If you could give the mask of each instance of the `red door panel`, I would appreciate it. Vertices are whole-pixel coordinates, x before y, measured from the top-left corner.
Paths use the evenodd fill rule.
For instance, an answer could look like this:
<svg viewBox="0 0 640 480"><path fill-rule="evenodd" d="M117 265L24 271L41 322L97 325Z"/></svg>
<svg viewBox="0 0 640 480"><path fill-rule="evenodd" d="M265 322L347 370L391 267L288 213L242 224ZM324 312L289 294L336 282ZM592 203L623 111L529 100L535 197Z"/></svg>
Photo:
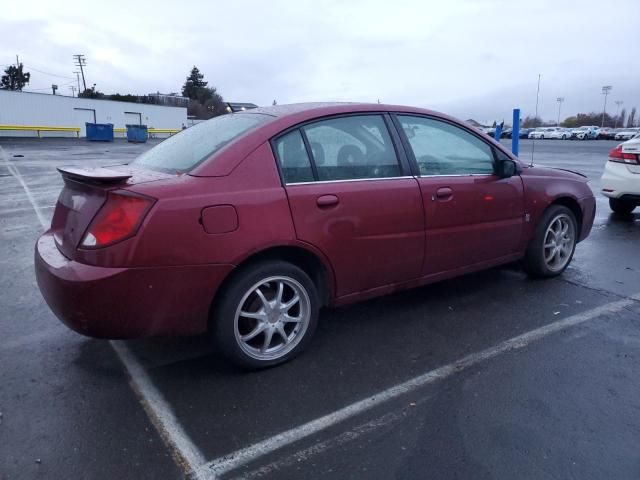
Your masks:
<svg viewBox="0 0 640 480"><path fill-rule="evenodd" d="M518 252L521 247L521 239L524 221L524 197L523 182L519 176L501 179L495 176L481 176L473 178L479 198L478 204L479 232L476 255L473 259L474 263L497 258Z"/></svg>
<svg viewBox="0 0 640 480"><path fill-rule="evenodd" d="M505 256L517 252L520 244L524 214L522 181L519 176L503 179L490 175L470 175L468 176L426 176L418 179L424 200L425 220L425 257L423 274L428 275L456 269Z"/></svg>
<svg viewBox="0 0 640 480"><path fill-rule="evenodd" d="M396 178L390 179L325 182L291 185L286 187L297 237L319 248L331 261L336 277L336 295L341 296L421 276L424 250L424 214L420 191L415 178Z"/></svg>
<svg viewBox="0 0 640 480"><path fill-rule="evenodd" d="M418 179L424 201L426 238L425 243L425 257L423 273L427 275L454 269L468 265L472 259L472 252L469 247L470 235L478 219L478 211L476 207L478 195L473 182L473 177L461 176L435 177L422 177ZM443 189L448 189L452 192L446 197L439 197L437 192Z"/></svg>

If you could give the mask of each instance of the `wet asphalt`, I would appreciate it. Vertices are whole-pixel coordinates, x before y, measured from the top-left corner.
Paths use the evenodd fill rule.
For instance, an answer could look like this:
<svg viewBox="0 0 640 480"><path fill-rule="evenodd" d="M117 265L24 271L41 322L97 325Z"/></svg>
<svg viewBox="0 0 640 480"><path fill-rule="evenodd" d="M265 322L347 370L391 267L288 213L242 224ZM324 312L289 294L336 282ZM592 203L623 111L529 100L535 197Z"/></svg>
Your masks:
<svg viewBox="0 0 640 480"><path fill-rule="evenodd" d="M209 345L207 337L153 339L125 342L170 406L186 433L208 462L298 426L415 377L500 344L509 339L601 307L603 312L586 321L477 363L226 472L223 478L399 478L494 479L531 478L632 479L640 476L640 302L631 301L612 312L602 306L626 300L640 292L640 212L625 217L610 213L605 199L596 194L607 153L615 141L546 141L535 142L534 163L573 169L587 175L599 201L592 235L578 246L572 264L562 277L544 281L531 280L514 264L335 310L322 311L318 332L308 351L290 364L257 373L240 372L227 364ZM64 164L99 165L128 161L152 144L132 145L120 140L108 145L61 139L29 140L0 139L6 159L0 161L0 480L43 478L182 478L186 474L162 440L129 383L127 375L109 343L79 336L58 322L39 295L33 272L33 245L43 229L15 173L17 169L46 221L50 220L62 182L54 167ZM530 160L532 142L521 142L521 158Z"/></svg>

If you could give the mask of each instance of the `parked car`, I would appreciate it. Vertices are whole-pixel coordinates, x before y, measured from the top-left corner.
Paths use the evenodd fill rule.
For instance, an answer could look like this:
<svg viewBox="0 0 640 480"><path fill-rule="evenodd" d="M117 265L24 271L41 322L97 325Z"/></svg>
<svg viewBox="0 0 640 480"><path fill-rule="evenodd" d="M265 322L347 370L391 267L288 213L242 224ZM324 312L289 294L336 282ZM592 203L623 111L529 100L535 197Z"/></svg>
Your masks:
<svg viewBox="0 0 640 480"><path fill-rule="evenodd" d="M570 139L571 137L571 132L569 129L561 128L557 128L549 133L548 138L553 139L559 139L563 140Z"/></svg>
<svg viewBox="0 0 640 480"><path fill-rule="evenodd" d="M581 140L596 139L598 134L597 133L597 126L583 126L571 130L572 135L571 138Z"/></svg>
<svg viewBox="0 0 640 480"><path fill-rule="evenodd" d="M521 128L519 134L519 138L521 139L528 138L529 134L530 133L535 130L532 128Z"/></svg>
<svg viewBox="0 0 640 480"><path fill-rule="evenodd" d="M620 140L624 141L628 140L632 138L640 132L640 128L626 128L616 133L615 137L615 140Z"/></svg>
<svg viewBox="0 0 640 480"><path fill-rule="evenodd" d="M614 129L611 127L604 127L597 129L597 139L609 139L611 134L612 133Z"/></svg>
<svg viewBox="0 0 640 480"><path fill-rule="evenodd" d="M640 133L632 139L618 145L609 152L609 156L601 181L602 193L609 198L610 209L617 213L630 214L640 203Z"/></svg>
<svg viewBox="0 0 640 480"><path fill-rule="evenodd" d="M570 263L577 243L590 234L596 202L584 176L565 170L526 165L497 142L455 118L419 108L370 104L300 104L260 108L219 116L178 133L126 165L99 168L59 167L64 183L49 230L38 239L35 251L36 282L51 309L67 326L89 337L122 338L211 332L213 340L231 360L247 368L267 367L291 359L307 346L317 326L320 307L341 305L520 260L530 275L549 278L561 274Z"/></svg>
<svg viewBox="0 0 640 480"><path fill-rule="evenodd" d="M598 138L601 139L611 140L615 139L615 135L620 132L624 130L625 129L619 128L609 128L605 127L604 129L600 129Z"/></svg>
<svg viewBox="0 0 640 480"><path fill-rule="evenodd" d="M510 127L505 127L501 134L501 138L512 138L512 128Z"/></svg>
<svg viewBox="0 0 640 480"><path fill-rule="evenodd" d="M529 133L528 138L533 139L543 139L547 138L547 139L551 138L552 133L556 131L558 127L542 127L544 128L540 128L536 129Z"/></svg>

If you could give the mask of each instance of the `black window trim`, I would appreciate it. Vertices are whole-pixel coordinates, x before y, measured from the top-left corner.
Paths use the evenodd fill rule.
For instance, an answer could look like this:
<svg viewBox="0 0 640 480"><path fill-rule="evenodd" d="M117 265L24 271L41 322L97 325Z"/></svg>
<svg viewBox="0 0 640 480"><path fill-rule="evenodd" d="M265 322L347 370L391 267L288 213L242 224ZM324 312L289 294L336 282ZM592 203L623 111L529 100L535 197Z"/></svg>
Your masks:
<svg viewBox="0 0 640 480"><path fill-rule="evenodd" d="M413 176L420 178L452 176L496 176L498 160L497 155L496 146L484 139L481 134L468 127L441 117L421 113L405 112L390 112L391 119L399 135L407 157L411 166ZM411 147L407 136L402 127L398 116L407 116L420 117L441 122L458 128L468 133L477 138L489 147L493 158L493 174L464 174L442 175L425 175L421 174L415 155ZM506 157L510 159L512 158L505 153Z"/></svg>
<svg viewBox="0 0 640 480"><path fill-rule="evenodd" d="M389 111L369 111L359 112L356 111L343 113L327 115L307 120L291 126L271 137L269 141L276 164L282 186L293 185L300 185L320 183L349 182L354 181L385 180L411 178L415 176L407 153ZM360 178L354 179L327 180L325 181L319 179L317 168L309 142L303 127L320 122L340 118L358 116L364 116L366 115L374 115L382 117L392 143L398 164L400 168L400 175L392 177ZM281 138L295 130L298 130L303 139L304 146L313 172L314 180L307 182L298 182L286 183L284 177L281 167L276 146L276 142Z"/></svg>

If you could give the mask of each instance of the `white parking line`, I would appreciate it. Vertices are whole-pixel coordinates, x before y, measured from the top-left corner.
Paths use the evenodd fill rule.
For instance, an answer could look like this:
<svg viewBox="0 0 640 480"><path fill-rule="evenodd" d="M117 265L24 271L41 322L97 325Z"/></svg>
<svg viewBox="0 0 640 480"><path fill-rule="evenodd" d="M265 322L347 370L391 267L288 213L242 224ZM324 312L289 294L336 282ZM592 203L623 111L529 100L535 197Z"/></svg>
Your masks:
<svg viewBox="0 0 640 480"><path fill-rule="evenodd" d="M145 411L175 459L185 472L193 472L207 461L188 436L180 424L172 410L160 392L155 386L148 375L123 342L111 342L110 343L126 370L130 378L130 385L138 397ZM29 189L15 166L10 163L4 151L0 146L0 160L21 185L35 212L40 223L46 231L48 224ZM216 476L212 473L204 471L199 474L192 474L193 478L200 480L209 480Z"/></svg>
<svg viewBox="0 0 640 480"><path fill-rule="evenodd" d="M430 371L403 383L392 387L312 421L281 433L250 446L220 457L204 465L197 473L213 472L217 475L224 474L286 446L304 439L321 431L401 396L439 380L443 379L511 350L524 347L531 343L549 335L594 319L603 315L616 313L640 301L640 292L626 299L615 301L557 321L515 337L482 351L467 356L457 361ZM332 442L324 442L323 450L332 446ZM315 449L317 454L322 449Z"/></svg>
<svg viewBox="0 0 640 480"><path fill-rule="evenodd" d="M131 379L131 386L138 396L144 409L166 444L169 448L174 458L185 472L194 472L205 463L206 459L184 430L171 408L145 371L123 342L110 341L110 343L125 367ZM215 478L215 473L203 471L192 475L193 479L205 480Z"/></svg>
<svg viewBox="0 0 640 480"><path fill-rule="evenodd" d="M8 158L1 146L0 148L0 159L7 169L11 174L21 185L27 197L33 208L40 223L45 230L48 228L48 223L39 208L30 190L24 181L17 168L9 162Z"/></svg>

